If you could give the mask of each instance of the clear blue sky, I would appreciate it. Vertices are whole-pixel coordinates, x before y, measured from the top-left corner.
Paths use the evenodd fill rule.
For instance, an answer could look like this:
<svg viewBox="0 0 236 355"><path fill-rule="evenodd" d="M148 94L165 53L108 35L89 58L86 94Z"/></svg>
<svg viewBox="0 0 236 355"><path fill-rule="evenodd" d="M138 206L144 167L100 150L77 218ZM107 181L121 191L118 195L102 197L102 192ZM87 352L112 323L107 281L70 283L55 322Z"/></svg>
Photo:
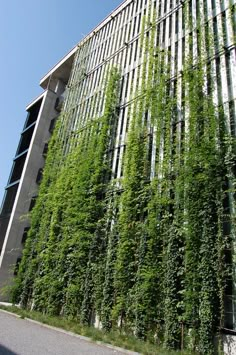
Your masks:
<svg viewBox="0 0 236 355"><path fill-rule="evenodd" d="M0 67L1 73L0 102L0 205L3 197L4 190L8 177L26 115L25 106L42 92L39 86L39 79L58 61L92 29L123 1L121 0L41 0L7 0L1 2L0 21Z"/></svg>

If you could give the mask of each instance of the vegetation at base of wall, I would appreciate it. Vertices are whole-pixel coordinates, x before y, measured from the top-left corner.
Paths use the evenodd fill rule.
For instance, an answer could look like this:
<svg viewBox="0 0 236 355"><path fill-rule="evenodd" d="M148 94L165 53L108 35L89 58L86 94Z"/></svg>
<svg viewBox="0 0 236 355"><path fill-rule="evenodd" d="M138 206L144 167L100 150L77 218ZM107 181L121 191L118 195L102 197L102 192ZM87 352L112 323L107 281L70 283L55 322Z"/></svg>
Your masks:
<svg viewBox="0 0 236 355"><path fill-rule="evenodd" d="M214 354L215 337L219 335L224 323L224 299L226 283L231 271L226 259L233 242L233 221L230 212L230 200L235 189L235 138L231 137L224 111L215 102L214 69L208 57L212 47L210 34L201 32L202 25L196 29L198 57L194 57L191 35L188 42L189 55L184 58L183 69L177 76L173 75L174 59L169 51L155 46L156 32L156 17L151 18L150 10L142 23L141 48L144 59L140 70L139 85L137 91L132 90L132 102L128 110L129 126L123 163L123 175L119 180L113 179L110 164L114 157L114 140L117 135L119 111L120 83L120 71L112 68L106 83L105 108L102 117L90 119L85 127L77 131L70 132L70 115L64 111L52 138L38 199L31 217L31 226L23 257L12 293L14 302L19 302L23 308L39 311L49 316L56 315L85 326L100 322L105 333L111 333L118 328L121 334L131 334L143 341L155 343L157 347L170 350L177 349L208 355ZM70 151L64 151L69 141ZM219 340L219 354L222 345Z"/></svg>
<svg viewBox="0 0 236 355"><path fill-rule="evenodd" d="M157 348L156 345L149 342L144 342L139 340L133 336L122 333L118 330L114 330L110 332L106 332L102 330L97 329L93 327L88 327L78 323L77 321L65 319L64 317L59 317L46 315L36 311L29 311L13 306L4 306L0 305L0 309L17 314L23 319L27 318L32 319L41 323L66 330L89 338L95 342L113 345L128 350L137 352L144 355L179 355L180 353L179 351L174 351L168 352ZM180 354L182 355L191 355L186 350Z"/></svg>

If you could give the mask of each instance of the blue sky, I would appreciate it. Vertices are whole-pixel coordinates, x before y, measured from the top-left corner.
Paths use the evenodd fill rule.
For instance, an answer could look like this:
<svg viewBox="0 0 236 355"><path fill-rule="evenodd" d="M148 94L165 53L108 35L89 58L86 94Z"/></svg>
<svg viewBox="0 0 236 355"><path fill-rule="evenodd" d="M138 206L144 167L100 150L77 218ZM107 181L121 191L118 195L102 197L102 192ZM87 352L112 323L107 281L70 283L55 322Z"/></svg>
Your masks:
<svg viewBox="0 0 236 355"><path fill-rule="evenodd" d="M115 8L123 1L121 0L42 0L38 1L32 0L9 0L1 2L0 21L0 64L1 72L0 101L0 203L1 203L10 170L26 115L25 107L43 91L39 85L40 78L75 45L94 27Z"/></svg>

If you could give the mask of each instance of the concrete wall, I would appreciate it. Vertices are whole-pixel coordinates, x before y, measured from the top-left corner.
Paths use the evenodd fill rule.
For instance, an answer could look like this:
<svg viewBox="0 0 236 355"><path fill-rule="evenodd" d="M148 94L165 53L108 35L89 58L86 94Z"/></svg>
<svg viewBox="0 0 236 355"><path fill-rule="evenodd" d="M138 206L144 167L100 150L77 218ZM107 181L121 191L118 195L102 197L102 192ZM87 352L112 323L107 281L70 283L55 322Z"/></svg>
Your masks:
<svg viewBox="0 0 236 355"><path fill-rule="evenodd" d="M223 347L225 355L236 355L236 335L224 335L223 337L223 341L224 347Z"/></svg>
<svg viewBox="0 0 236 355"><path fill-rule="evenodd" d="M17 260L22 255L22 237L25 227L29 226L28 215L31 200L33 196L37 195L38 189L38 185L36 181L38 170L44 166L45 160L43 156L43 151L45 143L49 140L50 136L49 128L51 120L58 114L54 108L55 102L58 95L54 92L48 90L45 91L39 114L37 119L35 128L27 155L19 186L12 211L5 237L0 258L0 288L1 292L0 297L1 301L8 301L8 291L4 288L10 284L14 274L14 271Z"/></svg>

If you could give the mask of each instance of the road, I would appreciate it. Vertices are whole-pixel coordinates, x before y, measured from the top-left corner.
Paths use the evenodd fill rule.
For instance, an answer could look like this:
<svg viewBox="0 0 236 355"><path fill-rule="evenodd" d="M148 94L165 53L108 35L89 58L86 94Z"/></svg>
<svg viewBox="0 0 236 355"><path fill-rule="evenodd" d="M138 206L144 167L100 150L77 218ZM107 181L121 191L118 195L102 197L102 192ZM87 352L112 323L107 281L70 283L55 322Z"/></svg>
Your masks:
<svg viewBox="0 0 236 355"><path fill-rule="evenodd" d="M119 355L127 353L99 345L98 345L75 336L52 329L47 328L41 325L16 317L13 315L0 311L0 355L88 355L86 354L95 355Z"/></svg>

